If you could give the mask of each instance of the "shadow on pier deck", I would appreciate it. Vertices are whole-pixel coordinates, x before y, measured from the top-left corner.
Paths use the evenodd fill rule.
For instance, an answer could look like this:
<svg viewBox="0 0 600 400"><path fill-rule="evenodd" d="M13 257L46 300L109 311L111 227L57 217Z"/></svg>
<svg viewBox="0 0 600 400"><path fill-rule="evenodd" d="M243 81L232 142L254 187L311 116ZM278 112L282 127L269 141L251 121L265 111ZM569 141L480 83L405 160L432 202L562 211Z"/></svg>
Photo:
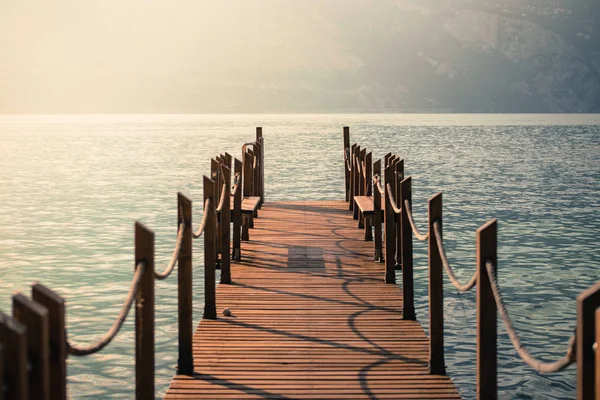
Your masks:
<svg viewBox="0 0 600 400"><path fill-rule="evenodd" d="M447 376L428 374L428 340L419 322L402 319L402 292L398 286L385 284L383 280L383 264L373 262L373 242L365 242L344 201L310 202L268 203L263 206L249 242L244 242L242 262L231 266L232 284L218 286L216 295L218 316L216 320L203 319L194 335L194 376L176 375L166 395L166 399L197 398L318 398L322 399L377 398L401 399L408 398L459 399L457 389ZM229 308L232 315L228 317L223 315L224 308Z"/></svg>

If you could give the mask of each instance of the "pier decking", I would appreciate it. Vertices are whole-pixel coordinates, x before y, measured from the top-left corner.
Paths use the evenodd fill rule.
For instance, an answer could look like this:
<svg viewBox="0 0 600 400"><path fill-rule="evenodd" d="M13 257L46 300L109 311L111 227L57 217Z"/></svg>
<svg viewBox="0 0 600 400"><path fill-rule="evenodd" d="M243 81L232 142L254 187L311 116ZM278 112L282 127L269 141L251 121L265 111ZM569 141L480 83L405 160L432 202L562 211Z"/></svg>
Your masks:
<svg viewBox="0 0 600 400"><path fill-rule="evenodd" d="M265 203L254 223L251 240L242 244L243 260L231 266L232 284L218 286L216 293L218 319L203 319L193 337L194 376L175 375L165 398L170 399L310 398L331 399L372 398L406 399L410 398L455 399L461 398L448 376L430 375L428 371L428 340L419 322L402 319L402 292L398 286L384 284L382 263L373 262L373 242L366 242L344 201ZM231 316L222 315L225 308L231 310Z"/></svg>
<svg viewBox="0 0 600 400"><path fill-rule="evenodd" d="M210 176L203 176L202 217L196 229L192 222L192 199L177 193L177 240L169 264L163 269L155 269L155 233L137 221L134 225L134 267L129 292L110 329L93 343L81 344L66 335L66 302L58 293L38 282L31 286L31 298L20 292L13 296L13 317L0 313L0 400L67 400L67 358L86 356L100 352L118 334L129 311L135 310L135 399L155 399L155 281L168 279L177 266L178 338L177 372L165 397L171 399L317 398L322 399L459 399L457 389L446 374L444 352L444 273L454 291L465 292L475 289L476 337L475 375L477 400L498 399L498 316L521 360L538 373L554 373L576 364L578 400L600 399L600 352L595 350L600 340L600 281L578 295L576 329L561 357L548 363L536 358L524 347L508 313L497 280L498 251L497 219L488 221L476 230L476 269L470 279L461 283L449 262L444 245L442 192L433 195L427 202L427 227L417 227L412 214L412 178L404 173L404 159L391 153L373 162L371 153L350 142L349 127L343 127L345 201L264 202L264 141L261 127L256 128L256 141L243 143L241 161L227 153L211 158ZM427 244L427 276L429 328L427 337L414 312L413 237ZM201 267L204 273L204 313L194 335L193 309L203 302L193 294L192 279ZM204 249L199 255L193 251L193 239L203 239ZM220 285L216 287L215 271L218 264L221 270Z"/></svg>

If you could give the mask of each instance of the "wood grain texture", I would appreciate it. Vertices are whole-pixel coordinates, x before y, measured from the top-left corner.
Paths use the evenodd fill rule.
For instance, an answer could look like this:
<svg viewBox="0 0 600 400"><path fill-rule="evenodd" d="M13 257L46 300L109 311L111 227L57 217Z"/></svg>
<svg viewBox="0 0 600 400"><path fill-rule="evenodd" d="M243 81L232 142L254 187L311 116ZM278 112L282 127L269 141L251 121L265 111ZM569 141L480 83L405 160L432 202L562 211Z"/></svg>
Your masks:
<svg viewBox="0 0 600 400"><path fill-rule="evenodd" d="M419 322L402 319L402 292L398 286L384 283L384 265L373 261L373 244L365 241L344 201L307 202L265 203L252 231L252 240L242 244L245 256L242 262L231 264L232 284L217 287L217 320L202 320L194 334L194 376L175 375L165 399L271 399L345 399L356 398L406 399L411 398L460 399L457 389L448 377L428 374L428 340ZM224 307L230 309L231 317L223 316Z"/></svg>

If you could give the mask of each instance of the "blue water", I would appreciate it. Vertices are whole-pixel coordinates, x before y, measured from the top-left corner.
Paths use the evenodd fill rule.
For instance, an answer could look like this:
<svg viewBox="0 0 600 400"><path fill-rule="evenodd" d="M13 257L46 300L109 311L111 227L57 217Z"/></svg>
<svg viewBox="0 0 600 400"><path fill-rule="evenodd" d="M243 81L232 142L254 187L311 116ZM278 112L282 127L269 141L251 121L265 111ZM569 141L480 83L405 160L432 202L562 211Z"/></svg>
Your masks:
<svg viewBox="0 0 600 400"><path fill-rule="evenodd" d="M133 271L133 223L138 219L156 232L156 268L166 265L174 245L176 230L176 194L179 190L194 200L194 219L199 222L202 193L201 178L209 169L210 157L226 151L239 158L241 144L254 138L254 126L264 126L267 201L294 199L343 199L342 126L350 125L352 140L373 151L374 160L391 150L405 158L406 173L413 176L413 209L418 226L425 227L427 198L439 191L444 191L444 238L450 261L463 281L473 273L475 262L475 230L490 218L499 218L499 280L510 312L523 341L534 355L551 361L561 356L575 326L575 297L600 278L600 256L597 246L600 228L600 115L349 115L0 116L0 310L10 312L10 296L16 291L29 291L28 285L35 281L45 283L67 299L68 337L81 344L96 340L110 327L125 297ZM134 383L132 317L118 336L102 353L84 358L69 358L69 391L72 398L132 398ZM448 372L466 398L475 398L475 313L474 292L458 295L446 280L445 301L446 357ZM501 398L575 398L575 368L551 375L536 374L516 357L503 328L499 328L499 382ZM156 375L157 395L164 393L174 372L177 357L176 278L157 283L156 336ZM418 319L427 326L426 245L415 240L415 288ZM195 277L195 321L200 319L202 306L202 270L198 256ZM195 242L195 253L201 255L201 243Z"/></svg>

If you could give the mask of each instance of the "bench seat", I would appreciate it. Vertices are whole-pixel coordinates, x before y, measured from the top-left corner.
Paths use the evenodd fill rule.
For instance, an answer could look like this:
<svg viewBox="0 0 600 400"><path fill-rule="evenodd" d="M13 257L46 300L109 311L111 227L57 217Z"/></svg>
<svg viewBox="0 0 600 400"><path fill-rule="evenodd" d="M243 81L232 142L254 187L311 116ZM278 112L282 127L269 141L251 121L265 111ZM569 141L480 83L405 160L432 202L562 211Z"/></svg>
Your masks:
<svg viewBox="0 0 600 400"><path fill-rule="evenodd" d="M260 197L255 196L251 196L242 199L241 210L242 214L247 214L254 213L257 209L260 204ZM231 197L230 203L230 207L232 214L234 207L234 199L235 198Z"/></svg>
<svg viewBox="0 0 600 400"><path fill-rule="evenodd" d="M372 196L355 196L354 199L356 205L364 216L372 216L374 212L374 205ZM385 203L383 197L381 200L381 205L380 209L382 210L384 209ZM383 210L381 214L383 215Z"/></svg>
<svg viewBox="0 0 600 400"><path fill-rule="evenodd" d="M242 199L241 207L242 225L242 232L241 241L249 241L249 228L254 228L254 218L257 217L257 211L260 204L261 198L257 196L250 196ZM232 196L231 201L231 209L232 221L234 217L234 199Z"/></svg>

